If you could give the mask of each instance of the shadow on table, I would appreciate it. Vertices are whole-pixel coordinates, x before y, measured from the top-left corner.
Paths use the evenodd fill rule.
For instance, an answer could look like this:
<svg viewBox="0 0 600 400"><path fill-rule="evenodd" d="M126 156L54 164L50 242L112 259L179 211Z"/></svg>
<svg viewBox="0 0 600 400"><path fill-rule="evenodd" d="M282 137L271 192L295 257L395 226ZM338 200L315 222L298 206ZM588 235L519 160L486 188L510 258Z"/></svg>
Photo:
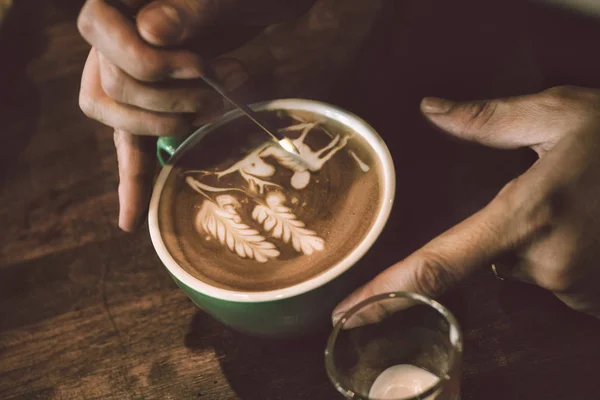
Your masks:
<svg viewBox="0 0 600 400"><path fill-rule="evenodd" d="M282 340L267 339L251 337L234 331L222 326L215 322L207 322L209 316L200 310L191 322L189 331L185 338L185 347L192 349L213 348L223 373L232 388L241 400L306 399L316 400L336 398L337 393L327 378L324 366L324 350L329 332L329 328L310 336L296 339ZM219 325L215 330L220 330L219 334L206 338L206 328L211 325Z"/></svg>

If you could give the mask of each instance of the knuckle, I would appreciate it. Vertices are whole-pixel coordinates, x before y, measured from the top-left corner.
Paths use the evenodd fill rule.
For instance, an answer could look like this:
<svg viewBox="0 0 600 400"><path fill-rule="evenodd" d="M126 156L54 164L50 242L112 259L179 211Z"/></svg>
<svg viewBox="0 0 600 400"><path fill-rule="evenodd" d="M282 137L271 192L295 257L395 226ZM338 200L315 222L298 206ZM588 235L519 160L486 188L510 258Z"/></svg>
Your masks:
<svg viewBox="0 0 600 400"><path fill-rule="evenodd" d="M557 86L547 89L545 92L555 97L561 97L566 98L573 97L573 95L576 91L576 87L571 85L559 85L561 86Z"/></svg>
<svg viewBox="0 0 600 400"><path fill-rule="evenodd" d="M87 40L92 34L94 29L94 21L86 11L85 7L84 9L80 14L77 19L77 28L80 34Z"/></svg>
<svg viewBox="0 0 600 400"><path fill-rule="evenodd" d="M554 186L535 191L531 191L531 185L519 178L517 178L508 183L499 193L493 201L503 214L512 217L515 224L516 224L514 232L519 232L515 239L518 241L525 241L531 238L549 234L555 227L557 223L563 216L567 207L568 199L565 191L558 187ZM538 187L548 186L541 182Z"/></svg>
<svg viewBox="0 0 600 400"><path fill-rule="evenodd" d="M557 227L563 219L568 206L568 199L566 193L558 187L553 190L548 190L538 193L531 194L530 200L523 209L524 226L528 227L528 237L544 237L549 235L556 230Z"/></svg>
<svg viewBox="0 0 600 400"><path fill-rule="evenodd" d="M433 297L437 297L453 287L457 280L456 275L452 272L452 266L447 263L439 255L431 253L424 253L417 262L414 271L413 281L417 292Z"/></svg>
<svg viewBox="0 0 600 400"><path fill-rule="evenodd" d="M124 101L124 94L123 89L124 85L124 76L118 67L111 63L104 63L101 73L101 86L103 90L108 96L117 101L122 102Z"/></svg>
<svg viewBox="0 0 600 400"><path fill-rule="evenodd" d="M527 210L527 222L534 228L534 232L539 233L543 233L551 230L558 220L561 218L565 211L567 200L565 193L559 189L546 191L534 196Z"/></svg>
<svg viewBox="0 0 600 400"><path fill-rule="evenodd" d="M192 102L190 105L183 97L174 96L176 97L171 98L167 104L167 108L169 112L196 112L198 107L195 107L196 102Z"/></svg>
<svg viewBox="0 0 600 400"><path fill-rule="evenodd" d="M532 265L532 270L536 283L540 286L555 293L568 293L574 290L581 285L582 280L589 279L590 264L589 263L589 254L586 254L586 248L582 247L580 235L561 231L562 232L555 232L543 242L534 247L529 254L529 258Z"/></svg>
<svg viewBox="0 0 600 400"><path fill-rule="evenodd" d="M577 116L584 120L588 118L585 117L594 116L600 119L600 93L598 90L568 85L549 88L541 94L541 102L544 107L551 111L556 111L567 112L572 115Z"/></svg>
<svg viewBox="0 0 600 400"><path fill-rule="evenodd" d="M541 270L542 271L537 278L538 284L542 287L554 293L567 293L572 289L575 283L575 280L571 271L573 267L571 263L565 260L557 259L553 259L551 260L546 260Z"/></svg>
<svg viewBox="0 0 600 400"><path fill-rule="evenodd" d="M154 82L163 79L167 74L167 65L164 59L153 51L142 51L138 49L136 50L132 50L132 54L137 53L137 55L129 59L134 60L140 60L133 62L130 66L130 71L128 71L135 79L146 82Z"/></svg>
<svg viewBox="0 0 600 400"><path fill-rule="evenodd" d="M574 108L578 106L579 100L576 89L571 86L559 86L548 89L542 93L542 105L546 108L553 111L560 110L566 110Z"/></svg>
<svg viewBox="0 0 600 400"><path fill-rule="evenodd" d="M83 89L80 92L78 102L80 108L85 115L90 118L95 119L96 115L96 107L94 99Z"/></svg>
<svg viewBox="0 0 600 400"><path fill-rule="evenodd" d="M465 128L464 133L468 136L473 136L484 131L485 126L489 124L496 114L497 107L498 105L496 101L487 101L472 102L465 106L465 117L464 124Z"/></svg>
<svg viewBox="0 0 600 400"><path fill-rule="evenodd" d="M572 101L582 99L586 95L584 89L571 85L562 85L550 88L543 92L549 99L551 98L557 101L561 101L563 102L568 101Z"/></svg>

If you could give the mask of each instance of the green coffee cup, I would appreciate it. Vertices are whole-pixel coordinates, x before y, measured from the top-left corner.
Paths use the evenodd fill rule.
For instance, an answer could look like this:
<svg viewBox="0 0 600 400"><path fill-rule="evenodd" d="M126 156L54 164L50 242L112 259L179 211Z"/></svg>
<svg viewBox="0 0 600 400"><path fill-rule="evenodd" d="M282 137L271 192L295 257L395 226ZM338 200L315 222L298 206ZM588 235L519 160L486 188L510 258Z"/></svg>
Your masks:
<svg viewBox="0 0 600 400"><path fill-rule="evenodd" d="M336 264L324 272L308 280L283 289L260 292L245 292L223 289L197 279L181 267L170 254L161 236L158 218L158 208L163 187L173 167L181 156L190 148L201 144L202 139L216 129L238 118L245 118L242 113L236 110L229 112L218 121L204 126L187 138L162 138L158 140L157 155L163 166L154 188L149 211L149 226L152 242L159 257L177 284L190 298L197 305L218 320L236 330L254 335L286 337L307 334L328 325L331 313L336 304L357 287L359 274L356 265L378 238L390 215L395 193L395 171L391 156L383 140L366 122L354 115L337 107L317 101L298 99L284 99L254 104L250 106L256 111L279 110L297 110L334 120L365 139L377 155L382 165L383 198L373 226L357 247Z"/></svg>

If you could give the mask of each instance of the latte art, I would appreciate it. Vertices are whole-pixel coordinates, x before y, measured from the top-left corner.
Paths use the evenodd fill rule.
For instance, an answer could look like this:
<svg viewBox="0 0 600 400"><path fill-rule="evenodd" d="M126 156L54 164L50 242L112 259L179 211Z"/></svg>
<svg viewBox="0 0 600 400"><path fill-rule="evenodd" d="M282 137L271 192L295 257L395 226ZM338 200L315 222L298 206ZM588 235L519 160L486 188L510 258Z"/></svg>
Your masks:
<svg viewBox="0 0 600 400"><path fill-rule="evenodd" d="M272 290L293 285L311 278L327 270L357 246L372 226L381 202L381 177L379 161L365 140L341 125L328 120L318 120L301 112L268 114L282 133L291 139L300 155L289 153L278 144L266 138L243 119L235 120L212 132L184 154L167 180L159 208L159 224L167 248L180 265L195 277L215 286L242 291Z"/></svg>
<svg viewBox="0 0 600 400"><path fill-rule="evenodd" d="M317 172L340 150L347 144L348 136L337 135L323 148L313 151L305 142L307 136L319 125L315 123L302 123L279 130L284 132L301 131L300 137L292 141L299 151L299 155L292 154L283 149L278 143L270 142L260 147L224 171L188 171L187 174L194 173L202 176L215 175L218 179L230 174L239 174L247 184L239 190L241 194L221 194L211 198L210 194L217 194L234 189L210 186L191 176L187 176L186 183L205 198L196 217L196 230L217 239L240 257L252 259L262 263L280 255L278 247L266 239L264 234L269 233L273 238L290 245L297 252L309 255L324 248L324 240L297 218L292 209L286 204L287 200L284 194L279 191L270 192L264 197L259 196L270 190L286 190L280 185L268 181L276 172L276 167L266 161L271 156L280 167L292 170L289 186L298 190L305 189L311 181L311 173ZM242 206L236 196L246 196L253 205L252 219L260 225L262 232L252 228L242 220L237 210ZM367 166L352 153L361 166Z"/></svg>

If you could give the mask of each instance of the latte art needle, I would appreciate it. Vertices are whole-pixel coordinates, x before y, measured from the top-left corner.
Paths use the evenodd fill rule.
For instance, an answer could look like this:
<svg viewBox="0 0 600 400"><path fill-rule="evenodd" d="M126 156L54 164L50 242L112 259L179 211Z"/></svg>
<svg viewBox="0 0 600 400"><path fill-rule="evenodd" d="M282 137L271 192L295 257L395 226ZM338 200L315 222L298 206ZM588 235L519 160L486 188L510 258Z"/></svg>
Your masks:
<svg viewBox="0 0 600 400"><path fill-rule="evenodd" d="M264 122L260 121L255 112L245 105L234 100L226 90L213 78L205 73L202 77L203 80L223 97L241 111L265 132L278 142L281 147L287 151L294 154L299 155L299 152L292 140L284 136L277 130L272 130L265 126Z"/></svg>

